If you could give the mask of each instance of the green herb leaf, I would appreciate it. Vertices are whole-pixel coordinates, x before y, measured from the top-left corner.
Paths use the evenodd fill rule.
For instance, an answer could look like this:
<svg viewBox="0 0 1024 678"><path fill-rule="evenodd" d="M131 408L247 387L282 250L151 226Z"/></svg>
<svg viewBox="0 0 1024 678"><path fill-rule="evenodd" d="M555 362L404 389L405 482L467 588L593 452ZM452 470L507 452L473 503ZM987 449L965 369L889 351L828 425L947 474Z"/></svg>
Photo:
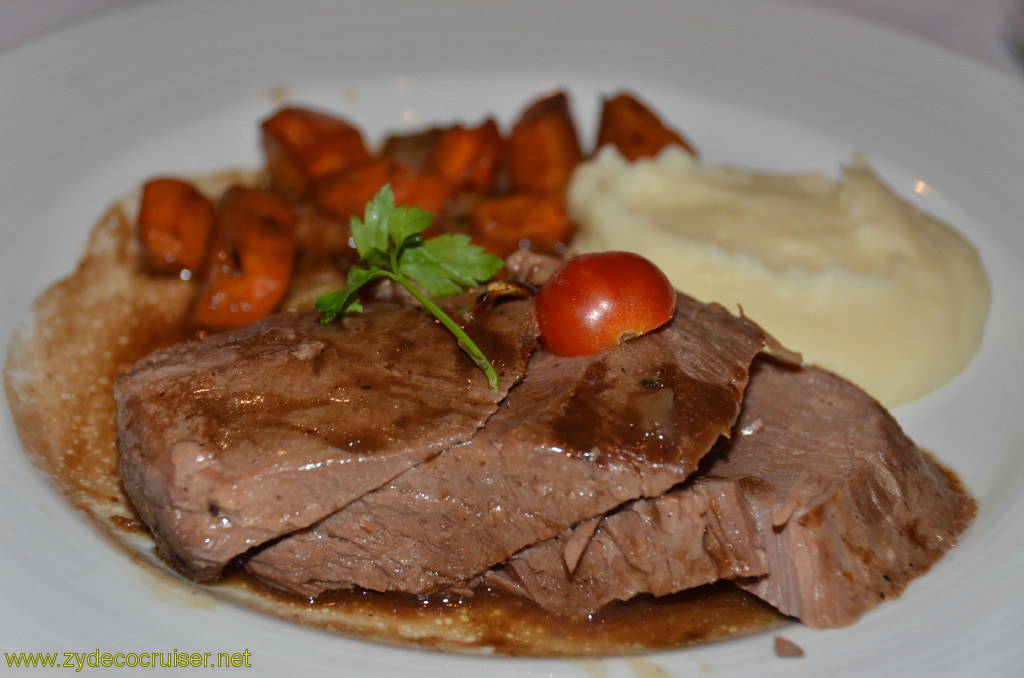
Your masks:
<svg viewBox="0 0 1024 678"><path fill-rule="evenodd" d="M361 260L367 260L375 250L384 253L389 250L389 237L388 224L389 218L395 210L394 193L388 183L367 203L364 213L364 217L361 221L356 215L350 219L350 226L357 251Z"/></svg>
<svg viewBox="0 0 1024 678"><path fill-rule="evenodd" d="M418 247L406 249L399 260L399 268L402 273L415 280L432 296L446 296L454 294L490 279L504 265L501 259L485 251L482 247L471 244L469 236L462 234L443 234L427 240Z"/></svg>
<svg viewBox="0 0 1024 678"><path fill-rule="evenodd" d="M321 294L315 303L315 308L321 311L321 323L325 324L331 322L339 315L349 312L362 312L362 306L356 294L358 288L347 287Z"/></svg>
<svg viewBox="0 0 1024 678"><path fill-rule="evenodd" d="M414 206L395 207L393 190L386 184L366 205L363 219L353 216L350 223L353 239L363 267L354 266L350 269L345 288L321 294L314 305L321 313L321 323L329 323L342 314L362 312L357 290L372 280L388 278L402 285L455 336L459 345L484 372L492 391L499 391L498 375L484 354L459 325L430 298L456 294L490 279L503 265L501 259L470 243L470 238L463 234L445 234L424 240L420 234L430 226L433 214Z"/></svg>
<svg viewBox="0 0 1024 678"><path fill-rule="evenodd" d="M408 238L422 232L430 226L432 219L432 213L415 206L402 205L393 212L388 220L388 230L394 243L399 247L405 244Z"/></svg>
<svg viewBox="0 0 1024 678"><path fill-rule="evenodd" d="M371 280L384 277L383 271L370 271L353 265L348 274L346 288L325 293L319 296L314 307L321 311L321 323L325 324L332 321L339 315L362 312L363 308L357 293L359 288Z"/></svg>

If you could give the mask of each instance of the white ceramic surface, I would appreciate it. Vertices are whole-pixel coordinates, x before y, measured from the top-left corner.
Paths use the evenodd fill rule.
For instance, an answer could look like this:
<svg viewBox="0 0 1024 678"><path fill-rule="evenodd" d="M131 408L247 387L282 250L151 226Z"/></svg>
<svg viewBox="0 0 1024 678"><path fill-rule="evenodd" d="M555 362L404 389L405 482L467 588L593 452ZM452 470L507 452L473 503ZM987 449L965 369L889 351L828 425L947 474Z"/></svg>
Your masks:
<svg viewBox="0 0 1024 678"><path fill-rule="evenodd" d="M584 138L593 131L597 94L626 86L638 92L698 143L706 161L782 170L834 170L855 152L864 152L899 192L959 227L977 245L993 282L993 305L982 350L959 378L930 396L895 411L910 435L958 472L980 502L980 513L958 547L895 602L884 605L850 628L819 633L794 625L783 632L807 652L800 660L775 658L770 634L688 650L593 662L464 657L397 649L310 631L164 584L105 542L50 487L22 454L5 404L0 409L0 607L0 651L245 651L253 653L250 675L429 676L708 676L1015 675L1024 661L1024 449L1024 300L1024 190L1024 89L1020 81L907 36L806 7L746 0L572 1L402 3L373 1L182 0L147 4L46 36L0 55L0 349L4 350L35 295L74 266L93 221L111 201L154 172L199 172L258 163L256 122L274 106L277 93L348 114L371 134L454 118L472 121L492 112L507 120L527 101L551 86L570 87Z"/></svg>

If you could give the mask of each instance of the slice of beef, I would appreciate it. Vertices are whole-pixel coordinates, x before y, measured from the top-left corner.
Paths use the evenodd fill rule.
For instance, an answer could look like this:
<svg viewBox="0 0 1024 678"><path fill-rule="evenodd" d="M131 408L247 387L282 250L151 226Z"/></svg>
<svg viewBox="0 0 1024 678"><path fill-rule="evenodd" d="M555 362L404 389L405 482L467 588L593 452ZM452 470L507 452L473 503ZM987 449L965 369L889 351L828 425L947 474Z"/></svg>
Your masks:
<svg viewBox="0 0 1024 678"><path fill-rule="evenodd" d="M704 475L736 479L741 483L768 558L769 574L742 584L744 588L811 627L833 627L849 624L883 600L894 598L952 547L975 513L976 504L957 482L915 446L885 409L851 382L817 368L794 369L766 361L756 367L735 436L717 450Z"/></svg>
<svg viewBox="0 0 1024 678"><path fill-rule="evenodd" d="M308 595L353 585L370 589L424 593L465 581L526 546L554 536L570 526L641 496L657 496L689 475L720 435L727 434L738 415L749 364L766 343L764 331L745 319L734 317L719 306L705 305L680 295L674 320L660 329L595 356L564 358L538 348L524 378L474 439L406 472L393 481L306 530L292 534L253 554L246 564L250 572L272 585Z"/></svg>
<svg viewBox="0 0 1024 678"><path fill-rule="evenodd" d="M161 552L199 581L217 576L227 562L252 547L311 524L441 450L468 439L496 409L507 388L521 378L538 333L531 300L515 300L468 316L468 303L453 310L499 371L503 392L491 393L483 374L459 348L451 335L419 307L385 302L367 302L365 312L322 327L315 312L278 314L245 328L161 350L143 359L117 381L119 466L126 491L155 536Z"/></svg>
<svg viewBox="0 0 1024 678"><path fill-rule="evenodd" d="M625 600L640 593L667 594L687 587L687 568L693 568L694 585L708 582L718 567L726 579L744 576L738 553L767 570L739 581L740 585L811 627L830 627L848 624L882 600L894 597L952 546L975 512L974 501L906 437L892 417L858 387L818 368L788 366L760 357L753 366L740 417L731 440L723 439L705 459L700 473L681 487L657 499L643 501L603 518L590 539L574 546L566 536L529 547L486 576L491 583L531 598L547 610L566 616L582 616L613 600ZM726 488L741 488L742 497L732 497ZM711 488L723 501L708 497Z"/></svg>
<svg viewBox="0 0 1024 678"><path fill-rule="evenodd" d="M685 489L674 490L656 498L637 500L603 517L590 520L558 537L530 546L484 575L484 583L533 600L545 610L563 617L583 617L616 600L628 600L640 594L665 595L721 580L766 575L767 561L752 517L737 480L706 479L687 484Z"/></svg>

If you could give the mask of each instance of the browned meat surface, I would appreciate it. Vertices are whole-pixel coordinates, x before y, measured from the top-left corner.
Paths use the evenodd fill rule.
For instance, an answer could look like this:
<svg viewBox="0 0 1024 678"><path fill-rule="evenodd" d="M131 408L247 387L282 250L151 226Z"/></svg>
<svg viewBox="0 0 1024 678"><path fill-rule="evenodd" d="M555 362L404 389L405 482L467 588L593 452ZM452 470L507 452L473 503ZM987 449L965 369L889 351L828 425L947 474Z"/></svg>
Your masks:
<svg viewBox="0 0 1024 678"><path fill-rule="evenodd" d="M685 485L687 489L675 490L654 499L640 499L599 519L592 519L558 537L528 547L485 575L487 584L529 598L548 611L566 617L583 617L616 600L627 600L644 593L661 596L721 580L762 575L767 572L767 562L751 514L743 498L738 481L711 479Z"/></svg>
<svg viewBox="0 0 1024 678"><path fill-rule="evenodd" d="M555 536L570 526L641 496L658 496L696 470L697 462L721 435L728 433L739 412L749 365L767 339L755 324L680 295L674 321L658 330L598 355L578 358L557 357L538 348L526 375L480 432L469 441L407 471L388 484L310 527L277 541L253 555L246 564L252 573L273 585L308 595L353 584L370 589L422 593L465 581L526 546Z"/></svg>
<svg viewBox="0 0 1024 678"><path fill-rule="evenodd" d="M316 313L282 313L242 329L158 351L140 362L117 381L119 468L128 494L155 536L161 551L198 580L216 577L228 561L252 547L311 524L438 452L470 438L494 411L509 387L522 376L538 334L531 300L504 302L467 320L467 330L496 365L504 391L498 395L489 390L484 375L458 347L451 335L418 307L382 302L367 303L366 312L323 328Z"/></svg>
<svg viewBox="0 0 1024 678"><path fill-rule="evenodd" d="M553 257L532 252L526 249L519 249L506 259L506 267L513 277L523 283L539 287L556 271L563 261Z"/></svg>
<svg viewBox="0 0 1024 678"><path fill-rule="evenodd" d="M894 597L952 546L973 515L975 503L905 436L891 416L859 388L815 367L790 367L762 357L755 362L732 439L723 439L705 459L700 473L680 488L652 500L639 501L575 531L525 549L486 575L490 582L530 598L548 610L566 616L581 616L613 600L624 600L641 593L666 594L715 579L762 575L738 580L743 587L813 628L846 625L882 600Z"/></svg>
<svg viewBox="0 0 1024 678"><path fill-rule="evenodd" d="M751 509L769 561L769 575L742 584L752 593L813 628L846 625L885 599L894 598L952 547L975 513L975 503L949 476L918 449L889 414L858 387L834 375L815 368L791 369L766 361L757 366L733 440L722 445L703 475L738 479Z"/></svg>

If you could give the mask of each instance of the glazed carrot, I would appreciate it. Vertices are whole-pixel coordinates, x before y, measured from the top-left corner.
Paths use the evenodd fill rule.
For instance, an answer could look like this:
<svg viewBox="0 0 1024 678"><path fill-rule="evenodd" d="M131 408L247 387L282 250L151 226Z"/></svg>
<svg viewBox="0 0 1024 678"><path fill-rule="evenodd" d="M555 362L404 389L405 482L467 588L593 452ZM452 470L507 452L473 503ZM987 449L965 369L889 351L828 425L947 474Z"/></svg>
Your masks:
<svg viewBox="0 0 1024 678"><path fill-rule="evenodd" d="M273 311L288 290L296 247L296 223L291 207L280 198L270 192L234 185L224 195L218 209L205 274L193 311L192 322L199 327L214 329L227 329L252 323Z"/></svg>
<svg viewBox="0 0 1024 678"><path fill-rule="evenodd" d="M433 149L433 163L440 173L459 190L469 190L482 191L493 187L503 148L503 139L496 123L493 119L489 119L475 128L467 128L457 126L446 129L441 135Z"/></svg>
<svg viewBox="0 0 1024 678"><path fill-rule="evenodd" d="M262 123L262 141L269 177L274 188L288 199L296 200L308 195L311 183L324 176L361 162L369 156L360 131L342 119L307 109L283 108Z"/></svg>
<svg viewBox="0 0 1024 678"><path fill-rule="evenodd" d="M479 201L471 212L471 221L473 229L473 240L494 254L504 258L521 247L544 253L555 253L570 240L574 227L568 215L563 192L546 193L516 193L485 198Z"/></svg>
<svg viewBox="0 0 1024 678"><path fill-rule="evenodd" d="M158 274L179 275L187 279L198 273L203 261L214 216L213 202L189 183L176 178L156 178L144 184L137 219L137 230L144 246L144 261L149 271Z"/></svg>
<svg viewBox="0 0 1024 678"><path fill-rule="evenodd" d="M383 143L379 155L389 157L406 166L418 171L430 169L434 167L433 157L434 149L444 130L438 126L409 132L405 132L387 135Z"/></svg>
<svg viewBox="0 0 1024 678"><path fill-rule="evenodd" d="M582 158L582 153L565 92L560 92L539 100L528 107L514 126L508 140L507 169L511 185L515 190L538 191L551 191L563 189L567 185L573 171Z"/></svg>
<svg viewBox="0 0 1024 678"><path fill-rule="evenodd" d="M677 132L665 126L656 114L629 94L622 93L603 101L597 143L598 147L609 143L614 144L622 156L631 161L639 158L652 157L667 145L678 145L695 157L697 153L691 144Z"/></svg>
<svg viewBox="0 0 1024 678"><path fill-rule="evenodd" d="M411 204L438 215L451 195L451 188L448 183L439 173L430 170L418 171L389 157L378 157L344 171L326 177L317 184L313 198L315 205L331 217L346 220L355 215L362 215L366 205L384 184L390 184L394 193L396 204Z"/></svg>

